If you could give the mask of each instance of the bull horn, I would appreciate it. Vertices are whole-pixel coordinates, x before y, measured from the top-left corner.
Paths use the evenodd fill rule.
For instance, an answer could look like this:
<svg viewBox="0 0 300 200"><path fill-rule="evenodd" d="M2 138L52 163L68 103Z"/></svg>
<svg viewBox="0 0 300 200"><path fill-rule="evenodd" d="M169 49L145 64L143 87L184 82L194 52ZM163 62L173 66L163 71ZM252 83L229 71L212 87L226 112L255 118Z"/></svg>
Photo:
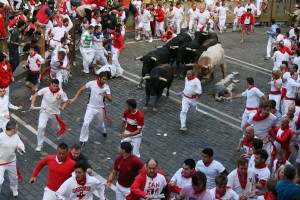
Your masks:
<svg viewBox="0 0 300 200"><path fill-rule="evenodd" d="M175 49L179 48L179 46L170 46L170 48Z"/></svg>
<svg viewBox="0 0 300 200"><path fill-rule="evenodd" d="M143 77L143 80L147 80L151 78L150 76L147 76Z"/></svg>
<svg viewBox="0 0 300 200"><path fill-rule="evenodd" d="M202 34L203 35L208 35L208 32L203 31Z"/></svg>
<svg viewBox="0 0 300 200"><path fill-rule="evenodd" d="M188 47L186 47L186 50L191 51L192 51L192 49Z"/></svg>
<svg viewBox="0 0 300 200"><path fill-rule="evenodd" d="M167 79L163 78L164 77L159 77L159 80L162 81L167 82Z"/></svg>
<svg viewBox="0 0 300 200"><path fill-rule="evenodd" d="M193 52L196 52L197 49L192 49Z"/></svg>
<svg viewBox="0 0 300 200"><path fill-rule="evenodd" d="M156 61L158 60L154 57L151 57L152 60Z"/></svg>
<svg viewBox="0 0 300 200"><path fill-rule="evenodd" d="M135 60L141 60L139 59L143 58L143 56L138 56L140 57L135 57L134 56Z"/></svg>
<svg viewBox="0 0 300 200"><path fill-rule="evenodd" d="M196 64L190 63L189 64L185 64L185 66L192 66L192 67Z"/></svg>
<svg viewBox="0 0 300 200"><path fill-rule="evenodd" d="M163 48L163 46L156 46L154 47L158 49L159 48Z"/></svg>
<svg viewBox="0 0 300 200"><path fill-rule="evenodd" d="M201 68L208 69L209 69L209 66L204 66Z"/></svg>

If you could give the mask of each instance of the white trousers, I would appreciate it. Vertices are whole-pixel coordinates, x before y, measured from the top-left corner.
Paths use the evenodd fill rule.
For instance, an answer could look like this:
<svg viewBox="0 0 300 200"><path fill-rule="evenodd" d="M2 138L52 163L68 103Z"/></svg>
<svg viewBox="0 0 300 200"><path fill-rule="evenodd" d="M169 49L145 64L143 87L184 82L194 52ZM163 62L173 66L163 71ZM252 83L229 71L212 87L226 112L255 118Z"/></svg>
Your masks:
<svg viewBox="0 0 300 200"><path fill-rule="evenodd" d="M280 95L269 94L269 100L275 100L276 104L276 108L279 112L280 110L281 105L280 107L281 98L281 95L279 94Z"/></svg>
<svg viewBox="0 0 300 200"><path fill-rule="evenodd" d="M256 3L256 8L257 8L256 12L256 16L260 16L261 14L261 6L263 1L261 0L257 0Z"/></svg>
<svg viewBox="0 0 300 200"><path fill-rule="evenodd" d="M123 142L130 142L133 148L132 153L134 155L138 157L140 157L140 153L139 151L142 138L143 137L128 137L120 141ZM131 133L125 130L126 131L123 133L127 134Z"/></svg>
<svg viewBox="0 0 300 200"><path fill-rule="evenodd" d="M225 28L226 17L224 18L219 18L219 23L218 24L220 31L223 31Z"/></svg>
<svg viewBox="0 0 300 200"><path fill-rule="evenodd" d="M89 137L89 125L92 121L94 117L97 117L97 121L98 120L96 124L98 125L102 125L100 127L100 133L106 133L106 130L104 124L104 113L103 109L98 109L87 107L86 113L85 113L83 125L81 131L80 138L78 139L82 142L87 142Z"/></svg>
<svg viewBox="0 0 300 200"><path fill-rule="evenodd" d="M271 58L269 57L271 57L272 47L275 46L271 43L276 41L275 38L269 36L268 42L267 45L267 57Z"/></svg>
<svg viewBox="0 0 300 200"><path fill-rule="evenodd" d="M267 151L268 155L268 158L266 162L267 165L271 164L272 157L271 156L273 150L273 146L272 146L271 142L267 142L269 143L263 144L263 149Z"/></svg>
<svg viewBox="0 0 300 200"><path fill-rule="evenodd" d="M48 121L50 118L52 126L55 130L56 127L58 131L59 127L59 126L54 114L50 114L46 112L40 112L38 124L37 139L37 145L39 146L43 146L43 143L45 139L45 129Z"/></svg>
<svg viewBox="0 0 300 200"><path fill-rule="evenodd" d="M192 99L188 98L183 96L182 101L182 111L181 109L180 115L181 127L186 127L186 123L187 113L190 107L192 112L196 112L197 106L197 100L196 98Z"/></svg>
<svg viewBox="0 0 300 200"><path fill-rule="evenodd" d="M17 190L18 188L18 178L17 174L16 161L13 161L12 163L5 165L0 166L0 188L2 188L2 185L4 181L4 174L6 170L8 173L9 180L10 182L10 186L11 190Z"/></svg>
<svg viewBox="0 0 300 200"><path fill-rule="evenodd" d="M177 20L176 23L176 34L179 34L181 30L181 26L182 18L181 18Z"/></svg>
<svg viewBox="0 0 300 200"><path fill-rule="evenodd" d="M6 131L6 125L9 121L10 120L4 117L0 117L0 129L1 127L2 131Z"/></svg>
<svg viewBox="0 0 300 200"><path fill-rule="evenodd" d="M281 112L282 112L282 116L286 114L288 110L288 107L291 105L295 105L295 101L293 100L288 100L284 99L283 102L283 108Z"/></svg>
<svg viewBox="0 0 300 200"><path fill-rule="evenodd" d="M194 33L197 27L197 25L194 20L190 20L189 23L189 32Z"/></svg>
<svg viewBox="0 0 300 200"><path fill-rule="evenodd" d="M243 133L243 137L245 133L245 131L244 127L248 120L250 116L256 113L258 111L256 110L252 110L250 111L246 109L245 110L242 116L241 126Z"/></svg>
<svg viewBox="0 0 300 200"><path fill-rule="evenodd" d="M62 90L63 76L64 70L60 69L56 70L55 69L51 69L50 71L50 75L53 80L54 78L59 80L59 86Z"/></svg>
<svg viewBox="0 0 300 200"><path fill-rule="evenodd" d="M127 195L130 193L130 187L128 188L124 187L117 182L116 185L116 189L117 187L116 192L116 200L125 200Z"/></svg>
<svg viewBox="0 0 300 200"><path fill-rule="evenodd" d="M233 29L234 31L238 29L239 27L240 29L240 25L239 21L240 17L236 16L234 20Z"/></svg>
<svg viewBox="0 0 300 200"><path fill-rule="evenodd" d="M157 36L158 37L162 36L161 35L164 31L164 21L160 22L155 22L155 33Z"/></svg>
<svg viewBox="0 0 300 200"><path fill-rule="evenodd" d="M112 46L111 51L112 49L112 64L115 68L116 66L116 73L118 74L123 73L124 70L122 68L118 60L119 55L118 51L119 53L119 49L115 48Z"/></svg>
<svg viewBox="0 0 300 200"><path fill-rule="evenodd" d="M101 49L102 50L96 49L94 49L95 53L94 65L95 63L97 63L95 62L100 60L102 63L101 65L105 65L109 63L108 62L103 50Z"/></svg>
<svg viewBox="0 0 300 200"><path fill-rule="evenodd" d="M44 192L43 199L41 200L56 200L55 193L55 191L53 191L47 187L45 187Z"/></svg>
<svg viewBox="0 0 300 200"><path fill-rule="evenodd" d="M80 50L83 60L83 70L85 73L89 73L89 67L92 62L93 62L95 54L93 49L89 48L85 48L81 46L80 45Z"/></svg>

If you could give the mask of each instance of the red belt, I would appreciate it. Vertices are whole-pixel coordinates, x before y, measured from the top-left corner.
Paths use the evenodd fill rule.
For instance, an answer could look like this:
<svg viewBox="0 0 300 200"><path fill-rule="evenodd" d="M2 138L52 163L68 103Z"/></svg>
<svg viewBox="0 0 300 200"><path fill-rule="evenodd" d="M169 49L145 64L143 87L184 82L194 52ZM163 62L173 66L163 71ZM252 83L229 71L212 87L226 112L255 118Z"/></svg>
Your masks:
<svg viewBox="0 0 300 200"><path fill-rule="evenodd" d="M194 99L198 97L190 97L186 95L183 93L183 96L190 99Z"/></svg>
<svg viewBox="0 0 300 200"><path fill-rule="evenodd" d="M30 69L29 73L32 74L39 74L41 72L39 71L31 71Z"/></svg>
<svg viewBox="0 0 300 200"><path fill-rule="evenodd" d="M8 165L9 164L13 162L8 162L0 164L0 166Z"/></svg>
<svg viewBox="0 0 300 200"><path fill-rule="evenodd" d="M295 98L290 98L286 96L285 99L288 100L295 100Z"/></svg>
<svg viewBox="0 0 300 200"><path fill-rule="evenodd" d="M280 95L281 93L281 91L270 91L269 94L276 95Z"/></svg>
<svg viewBox="0 0 300 200"><path fill-rule="evenodd" d="M254 110L258 110L258 108L254 108L246 107L246 110L250 111Z"/></svg>

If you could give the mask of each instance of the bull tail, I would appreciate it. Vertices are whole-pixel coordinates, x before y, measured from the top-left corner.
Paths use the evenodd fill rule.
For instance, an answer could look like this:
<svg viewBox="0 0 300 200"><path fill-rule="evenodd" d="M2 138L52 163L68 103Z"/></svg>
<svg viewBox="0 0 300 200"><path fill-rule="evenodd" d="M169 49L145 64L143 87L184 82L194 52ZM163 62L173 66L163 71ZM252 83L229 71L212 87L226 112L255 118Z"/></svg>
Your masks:
<svg viewBox="0 0 300 200"><path fill-rule="evenodd" d="M226 64L223 56L223 60L221 65L220 65L223 77L223 80L225 78L225 74L227 70L227 64Z"/></svg>

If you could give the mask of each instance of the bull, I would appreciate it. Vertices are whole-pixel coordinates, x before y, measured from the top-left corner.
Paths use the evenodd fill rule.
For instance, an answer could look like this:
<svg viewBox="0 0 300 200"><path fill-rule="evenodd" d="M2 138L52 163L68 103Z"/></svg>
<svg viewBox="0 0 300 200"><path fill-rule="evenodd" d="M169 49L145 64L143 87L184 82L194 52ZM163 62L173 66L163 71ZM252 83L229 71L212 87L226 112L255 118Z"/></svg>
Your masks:
<svg viewBox="0 0 300 200"><path fill-rule="evenodd" d="M138 88L142 88L143 81L144 81L143 77L147 74L149 74L152 69L157 66L161 64L169 64L171 61L171 53L169 49L164 47L153 51L151 51L147 54L143 56L137 57L134 58L137 60L141 60L143 64L142 71L142 77L140 82L138 86Z"/></svg>
<svg viewBox="0 0 300 200"><path fill-rule="evenodd" d="M157 106L159 98L161 97L163 92L164 88L167 88L166 96L168 97L169 95L169 89L172 83L173 79L174 70L170 64L164 64L154 67L151 71L151 72L144 77L142 78L147 81L146 82L145 92L146 94L146 103L144 108L147 109L150 98L150 96L156 96L155 103L153 109L153 111L157 111Z"/></svg>
<svg viewBox="0 0 300 200"><path fill-rule="evenodd" d="M205 80L209 79L209 75L213 81L214 77L214 72L217 66L220 66L222 73L224 79L225 77L225 73L226 67L224 59L225 55L224 54L224 50L221 44L217 44L213 46L212 46L207 49L207 51L203 52L199 59L197 64L187 64L187 66L192 66L195 71L197 76L202 80L204 79Z"/></svg>

